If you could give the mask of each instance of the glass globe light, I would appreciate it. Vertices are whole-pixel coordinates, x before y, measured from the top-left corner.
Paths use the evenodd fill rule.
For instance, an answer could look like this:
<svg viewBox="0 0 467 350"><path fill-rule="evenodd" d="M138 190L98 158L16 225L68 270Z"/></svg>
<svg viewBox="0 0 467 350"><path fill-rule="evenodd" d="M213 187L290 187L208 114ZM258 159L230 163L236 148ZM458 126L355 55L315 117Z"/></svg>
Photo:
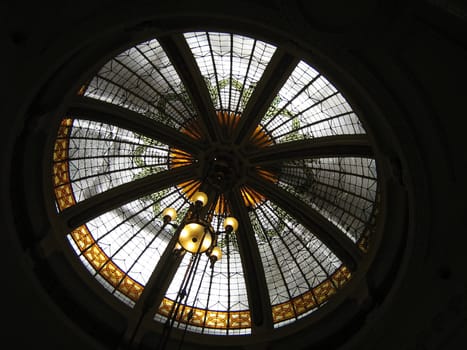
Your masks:
<svg viewBox="0 0 467 350"><path fill-rule="evenodd" d="M206 193L199 191L195 193L194 193L191 199L193 203L201 202L202 204L202 206L204 206L206 205L208 201L208 197Z"/></svg>
<svg viewBox="0 0 467 350"><path fill-rule="evenodd" d="M198 253L202 253L209 249L211 245L212 241L212 236L207 229L205 233L205 228L203 225L196 223L190 223L185 225L180 234L179 238L179 242L183 248L187 251L195 254Z"/></svg>
<svg viewBox="0 0 467 350"><path fill-rule="evenodd" d="M216 261L220 260L222 257L222 251L220 247L219 246L215 246L212 251L210 255L210 258L215 260Z"/></svg>
<svg viewBox="0 0 467 350"><path fill-rule="evenodd" d="M223 224L226 231L229 231L229 226L232 230L232 232L235 232L238 228L238 222L236 218L232 217L226 217Z"/></svg>
<svg viewBox="0 0 467 350"><path fill-rule="evenodd" d="M166 208L162 213L163 218L166 219L166 217L168 221L174 221L177 217L177 213L175 209L173 208Z"/></svg>

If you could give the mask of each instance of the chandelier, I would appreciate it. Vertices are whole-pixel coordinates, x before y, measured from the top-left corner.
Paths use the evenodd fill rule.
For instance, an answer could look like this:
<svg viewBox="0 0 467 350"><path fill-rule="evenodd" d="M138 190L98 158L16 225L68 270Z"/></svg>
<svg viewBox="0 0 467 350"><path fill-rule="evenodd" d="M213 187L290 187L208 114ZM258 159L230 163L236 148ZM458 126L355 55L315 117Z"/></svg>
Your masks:
<svg viewBox="0 0 467 350"><path fill-rule="evenodd" d="M223 224L224 231L215 231L211 223L214 215L217 199L210 201L207 194L199 190L190 197L191 203L187 212L179 225L173 223L177 217L177 211L171 207L164 209L162 213L163 221L163 227L171 226L176 230L169 245L174 247L172 251L174 261L180 262L182 257L187 253L191 254L190 260L185 272L175 301L172 306L169 316L164 325L162 334L157 349L160 350L166 349L167 342L170 336L176 322L183 320L189 321L193 315L192 307L187 306L187 301L192 288L195 276L202 254L206 254L209 258L210 262L210 268L214 269L215 263L222 258L222 251L218 244L218 237L223 234L227 236L236 232L238 226L238 222L236 218L230 216L225 218ZM179 342L179 348L181 348L186 330Z"/></svg>

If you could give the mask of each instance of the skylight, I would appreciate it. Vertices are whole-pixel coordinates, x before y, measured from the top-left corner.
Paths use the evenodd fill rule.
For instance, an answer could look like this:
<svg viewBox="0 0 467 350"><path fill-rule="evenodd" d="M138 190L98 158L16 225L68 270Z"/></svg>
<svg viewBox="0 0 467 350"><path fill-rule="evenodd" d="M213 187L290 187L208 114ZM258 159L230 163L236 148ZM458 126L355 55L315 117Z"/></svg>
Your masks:
<svg viewBox="0 0 467 350"><path fill-rule="evenodd" d="M378 185L375 160L362 123L345 98L320 72L304 61L260 40L230 33L193 32L147 41L125 50L107 62L78 93L79 106L64 116L55 141L53 175L57 212L80 218L67 239L89 273L113 295L131 308L135 307L161 259L176 228L162 226L162 211L169 206L179 210L178 225L191 195L200 186L212 186L212 162L223 167L223 183L215 185L223 192L211 225L218 228L226 215L234 213L244 221L236 235L218 237L224 256L213 269L207 268L208 258L203 256L196 272L193 290L186 303L195 315L189 320L181 319L177 326L197 333L233 335L250 334L253 328L252 315L260 302L270 313L271 326L278 328L297 321L322 307L348 283L368 249L377 211ZM152 301L160 305L154 315L155 322L163 322L173 304L190 257L185 255L162 299ZM252 278L264 281L265 289L252 291ZM261 271L261 276L252 276L250 271ZM249 266L251 257L256 260L253 267Z"/></svg>

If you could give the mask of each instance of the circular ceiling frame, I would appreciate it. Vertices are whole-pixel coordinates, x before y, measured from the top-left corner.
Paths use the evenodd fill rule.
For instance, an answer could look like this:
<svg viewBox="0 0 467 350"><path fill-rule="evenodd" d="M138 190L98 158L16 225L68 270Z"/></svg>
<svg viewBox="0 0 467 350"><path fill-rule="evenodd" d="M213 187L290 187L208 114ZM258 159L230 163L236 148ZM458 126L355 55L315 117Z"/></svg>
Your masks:
<svg viewBox="0 0 467 350"><path fill-rule="evenodd" d="M390 97L383 104L373 98L372 92L377 90L385 95L385 91L371 75L351 57L338 62L330 59L323 48L319 49L309 42L292 41L292 34L246 20L241 21L234 15L230 18L218 13L211 16L180 16L173 14L149 18L141 17L109 26L107 31L90 39L76 31L77 41L71 46L67 56L58 57L37 87L37 94L31 97L25 107L25 126L15 154L27 154L29 161L25 162L13 188L22 189L23 198L15 198L15 208L18 213L28 212L22 225L24 234L22 238L23 246L30 250L47 290L58 280L60 285L52 297L69 315L75 305L83 308L71 318L89 332L96 325L106 330L96 337L104 342L112 343L117 335L122 335L132 312L105 294L77 260L64 240L57 239L56 232L65 232L64 222L57 220L50 181L50 158L57 127L73 95L107 60L128 47L154 37L196 29L230 31L241 34L255 33L255 37L275 44L319 68L343 93L363 122L373 145L378 167L378 178L381 188L381 211L372 249L359 271L352 279L344 292L337 295L327 307L317 311L310 317L292 325L246 338L229 339L229 344L238 346L262 343L274 343L271 348L293 341L295 335L300 334L298 346L306 338L313 344L328 344L336 333L352 334L369 312L386 298L382 291L393 283L403 263L405 250L410 240L414 196L412 192L415 173L413 163L418 161L417 154L409 154L406 146L411 137L395 133L396 126L390 124L390 116L400 113L396 104L388 104ZM157 337L158 324L146 324L140 340L143 348ZM219 339L192 334L185 340L189 342L218 345ZM76 290L72 296L63 296L60 290L65 293ZM29 174L36 173L41 168L39 175L31 180ZM332 320L332 327L326 321ZM363 86L364 77L368 79Z"/></svg>

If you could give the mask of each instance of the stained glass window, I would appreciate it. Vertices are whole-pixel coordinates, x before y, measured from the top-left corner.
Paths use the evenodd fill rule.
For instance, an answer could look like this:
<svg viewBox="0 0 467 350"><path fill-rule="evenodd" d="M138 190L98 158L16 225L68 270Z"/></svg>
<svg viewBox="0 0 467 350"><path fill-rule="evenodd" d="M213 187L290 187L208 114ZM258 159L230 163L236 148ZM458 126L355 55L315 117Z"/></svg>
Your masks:
<svg viewBox="0 0 467 350"><path fill-rule="evenodd" d="M179 317L175 326L197 333L223 335L252 334L252 313L258 306L256 292L271 314L272 327L279 328L313 314L346 287L370 246L378 209L378 188L377 167L363 124L343 95L323 74L309 64L263 41L233 33L189 32L144 42L128 49L109 60L77 94L82 108L64 115L55 140L52 174L58 215L75 215L84 219L67 235L70 245L90 274L111 294L131 308L136 305L158 266L188 209L191 195L200 188L215 188L219 194L211 219L223 256L211 269L208 256L202 256L197 264L190 294L183 302L187 312ZM173 310L184 274L192 256L187 253L180 261L162 296L153 302L158 306L153 319L163 323ZM222 233L222 222L227 215L244 220L235 234ZM177 209L179 218L171 225L164 224L162 212L167 206ZM263 273L258 277L248 272L251 256L259 258L252 270ZM208 128L206 120L222 140L203 135ZM264 282L264 290L254 291L252 287L256 278ZM274 74L272 61L289 65ZM246 110L263 111L259 114L242 115ZM270 93L265 107L260 97Z"/></svg>

